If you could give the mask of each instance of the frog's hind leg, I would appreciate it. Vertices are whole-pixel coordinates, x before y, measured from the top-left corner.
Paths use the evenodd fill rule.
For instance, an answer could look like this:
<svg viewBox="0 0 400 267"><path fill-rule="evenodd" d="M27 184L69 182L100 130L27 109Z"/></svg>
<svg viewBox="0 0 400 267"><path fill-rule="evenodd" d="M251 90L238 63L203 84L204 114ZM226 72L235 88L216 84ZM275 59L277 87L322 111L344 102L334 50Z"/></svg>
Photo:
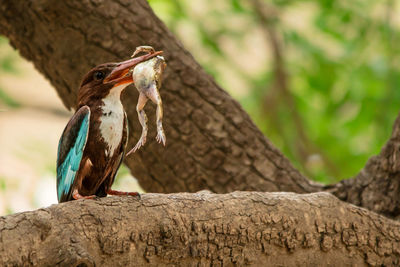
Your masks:
<svg viewBox="0 0 400 267"><path fill-rule="evenodd" d="M147 123L148 120L144 110L144 107L148 100L148 99L145 94L141 93L139 93L138 103L137 104L136 108L138 115L139 121L142 127L142 131L141 136L139 140L133 149L132 149L126 154L128 155L133 152L135 152L146 143L146 139L148 130Z"/></svg>
<svg viewBox="0 0 400 267"><path fill-rule="evenodd" d="M160 143L161 143L165 146L166 142L166 138L164 132L162 124L163 114L162 100L158 91L156 84L154 83L149 89L146 93L147 97L154 103L157 105L156 115L157 133L156 140Z"/></svg>

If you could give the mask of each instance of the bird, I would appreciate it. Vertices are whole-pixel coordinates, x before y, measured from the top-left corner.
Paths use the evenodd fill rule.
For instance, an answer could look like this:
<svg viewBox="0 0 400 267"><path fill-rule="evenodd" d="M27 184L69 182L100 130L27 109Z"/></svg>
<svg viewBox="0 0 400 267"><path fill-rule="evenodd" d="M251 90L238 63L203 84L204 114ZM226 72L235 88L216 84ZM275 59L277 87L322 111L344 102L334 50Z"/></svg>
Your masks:
<svg viewBox="0 0 400 267"><path fill-rule="evenodd" d="M128 132L127 117L120 98L123 90L130 84L134 82L130 71L138 64L162 54L162 51L154 51L141 56L117 63L104 63L90 70L83 78L78 91L76 111L67 124L60 138L57 153L57 195L58 203L81 199L92 199L96 197L104 197L108 195L122 195L141 196L136 192L123 192L110 189L124 157L127 141Z"/></svg>

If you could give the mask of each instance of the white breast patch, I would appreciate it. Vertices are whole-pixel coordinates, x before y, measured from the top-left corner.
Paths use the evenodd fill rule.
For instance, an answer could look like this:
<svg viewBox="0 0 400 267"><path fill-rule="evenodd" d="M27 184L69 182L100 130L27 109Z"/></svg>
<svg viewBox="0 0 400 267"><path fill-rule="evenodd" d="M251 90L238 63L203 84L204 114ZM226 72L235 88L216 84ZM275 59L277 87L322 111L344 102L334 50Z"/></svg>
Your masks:
<svg viewBox="0 0 400 267"><path fill-rule="evenodd" d="M121 141L123 132L124 116L124 110L120 98L121 91L126 87L126 85L122 85L111 89L110 93L102 100L103 104L102 109L102 115L100 118L100 132L102 137L107 145L105 152L106 156L112 157L116 148L118 147Z"/></svg>

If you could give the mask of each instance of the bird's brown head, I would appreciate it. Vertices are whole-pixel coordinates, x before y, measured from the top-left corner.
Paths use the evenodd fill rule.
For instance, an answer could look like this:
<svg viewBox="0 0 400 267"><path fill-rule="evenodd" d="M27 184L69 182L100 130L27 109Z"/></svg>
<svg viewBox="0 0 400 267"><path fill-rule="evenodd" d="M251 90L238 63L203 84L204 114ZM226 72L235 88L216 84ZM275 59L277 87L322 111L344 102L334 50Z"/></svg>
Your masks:
<svg viewBox="0 0 400 267"><path fill-rule="evenodd" d="M130 70L140 63L150 59L158 55L162 54L162 51L158 51L153 53L148 54L125 61L117 63L108 63L102 64L90 70L83 78L78 93L77 109L78 108L84 105L89 105L95 102L100 101L110 93L110 91L117 87L121 90L130 84L134 82L131 75Z"/></svg>

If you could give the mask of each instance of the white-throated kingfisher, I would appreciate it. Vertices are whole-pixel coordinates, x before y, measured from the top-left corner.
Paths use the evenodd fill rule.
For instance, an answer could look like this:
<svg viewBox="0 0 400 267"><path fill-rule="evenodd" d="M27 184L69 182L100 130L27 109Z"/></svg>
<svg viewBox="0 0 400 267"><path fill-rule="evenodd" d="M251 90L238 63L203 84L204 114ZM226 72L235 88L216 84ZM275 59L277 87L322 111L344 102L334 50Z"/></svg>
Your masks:
<svg viewBox="0 0 400 267"><path fill-rule="evenodd" d="M138 64L161 54L162 50L118 63L107 63L99 65L88 72L84 77L79 88L76 111L65 128L59 141L57 161L57 190L58 202L64 202L76 199L100 197L111 195L125 195L140 196L135 192L126 192L116 191L111 189L118 169L124 157L128 134L127 117L120 99L121 93L126 86L134 82L129 71Z"/></svg>

